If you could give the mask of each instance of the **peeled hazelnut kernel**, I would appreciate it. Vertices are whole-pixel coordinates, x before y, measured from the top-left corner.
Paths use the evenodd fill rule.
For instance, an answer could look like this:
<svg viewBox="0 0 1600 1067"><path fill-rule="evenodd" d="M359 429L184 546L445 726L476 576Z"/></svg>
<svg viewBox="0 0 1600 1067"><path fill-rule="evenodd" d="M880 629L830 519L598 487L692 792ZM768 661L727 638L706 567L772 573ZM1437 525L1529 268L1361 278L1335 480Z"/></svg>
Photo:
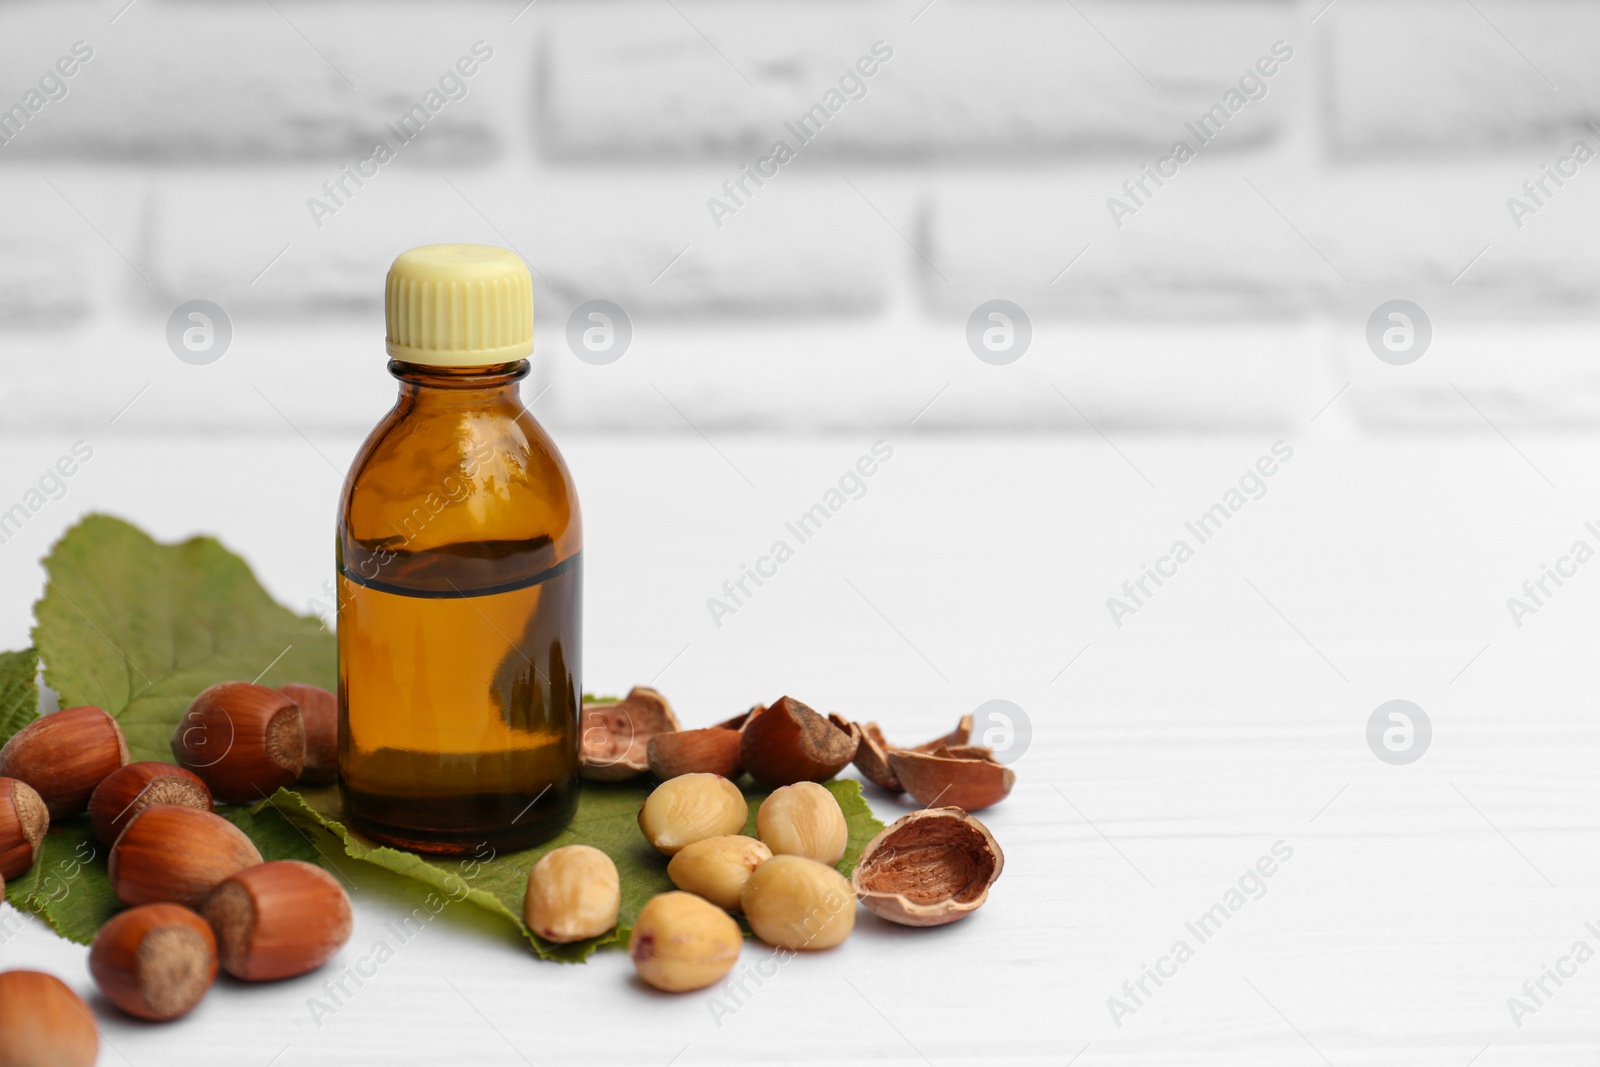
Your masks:
<svg viewBox="0 0 1600 1067"><path fill-rule="evenodd" d="M264 799L280 787L293 784L300 776L305 762L306 740L302 716L296 703L278 691L248 682L226 682L210 687L198 695L174 730L170 746L178 763L203 778L217 799L229 803L246 803Z"/></svg>
<svg viewBox="0 0 1600 1067"><path fill-rule="evenodd" d="M530 873L524 905L524 917L529 929L547 941L566 943L598 937L616 927L620 905L620 878L614 862L602 850L584 845L572 845L555 849L540 858Z"/></svg>
<svg viewBox="0 0 1600 1067"><path fill-rule="evenodd" d="M759 840L741 835L726 835L711 838L688 845L671 858L667 870L669 878L677 888L701 897L727 911L740 911L741 895L753 871L773 856L772 851Z"/></svg>
<svg viewBox="0 0 1600 1067"><path fill-rule="evenodd" d="M252 841L232 823L214 813L180 805L156 804L145 809L130 820L111 849L108 865L109 880L119 900L130 906L153 903L177 903L196 908L218 884L240 871L264 862Z"/></svg>
<svg viewBox="0 0 1600 1067"><path fill-rule="evenodd" d="M292 700L300 709L305 736L305 763L299 781L311 784L326 784L336 781L338 773L338 747L339 712L337 696L322 687L300 684L287 684L279 687L277 691Z"/></svg>
<svg viewBox="0 0 1600 1067"><path fill-rule="evenodd" d="M976 818L958 808L949 807L911 812L880 832L863 850L851 882L863 904L874 913L898 924L921 927L942 925L962 919L982 905L1004 866L1004 855L987 828Z"/></svg>
<svg viewBox="0 0 1600 1067"><path fill-rule="evenodd" d="M742 895L742 909L755 935L771 946L796 950L822 950L843 942L855 926L856 896L850 885L833 867L801 856L774 856L754 871Z"/></svg>
<svg viewBox="0 0 1600 1067"><path fill-rule="evenodd" d="M324 965L349 939L353 930L350 900L338 882L323 869L300 861L287 860L261 864L236 873L216 886L200 910L216 936L221 966L229 974L245 981L269 981L299 976Z"/></svg>
<svg viewBox="0 0 1600 1067"><path fill-rule="evenodd" d="M679 723L669 704L659 692L647 687L634 687L623 701L611 703L585 703L582 708L581 758L580 775L583 779L601 781L623 781L641 776L648 767L647 749L650 739L659 734L678 731Z"/></svg>
<svg viewBox="0 0 1600 1067"><path fill-rule="evenodd" d="M856 752L857 739L803 703L786 696L747 719L741 734L741 763L756 781L769 788L792 784L803 780L822 781L832 777L851 762Z"/></svg>
<svg viewBox="0 0 1600 1067"><path fill-rule="evenodd" d="M75 992L55 977L37 971L15 970L0 974L0 1065L7 1067L93 1067L98 1057L99 1035L89 1008Z"/></svg>
<svg viewBox="0 0 1600 1067"><path fill-rule="evenodd" d="M130 755L122 731L114 718L98 707L80 705L43 716L16 733L0 750L0 775L25 781L43 798L52 819L59 820L85 812L94 789L110 774L127 763Z"/></svg>
<svg viewBox="0 0 1600 1067"><path fill-rule="evenodd" d="M687 892L666 892L651 898L637 916L629 940L629 952L640 978L655 988L669 992L682 992L703 988L717 982L732 969L740 953L743 936L736 922L720 908Z"/></svg>
<svg viewBox="0 0 1600 1067"><path fill-rule="evenodd" d="M758 836L775 854L803 856L830 865L835 864L843 857L848 841L848 826L840 805L829 790L815 782L802 782L775 790L760 806L757 817Z"/></svg>
<svg viewBox="0 0 1600 1067"><path fill-rule="evenodd" d="M38 793L24 782L11 778L0 778L0 878L13 879L30 870L36 859L40 845L49 828L50 818L44 802Z"/></svg>
<svg viewBox="0 0 1600 1067"><path fill-rule="evenodd" d="M189 1013L201 1000L214 982L218 967L216 943L210 927L194 912L175 904L154 904L133 908L113 916L94 938L89 959L90 970L100 991L122 1011L147 1021L168 1021Z"/></svg>
<svg viewBox="0 0 1600 1067"><path fill-rule="evenodd" d="M704 729L669 732L656 735L648 742L647 757L651 772L658 778L664 780L690 773L713 773L732 780L741 774L740 755L741 734L736 730L713 727Z"/></svg>
<svg viewBox="0 0 1600 1067"><path fill-rule="evenodd" d="M898 778L908 793L922 805L940 804L970 811L982 810L1004 799L1015 785L1015 773L1009 768L983 755L989 751L964 746L954 750L941 746L930 752L894 751L889 754L890 762Z"/></svg>
<svg viewBox="0 0 1600 1067"><path fill-rule="evenodd" d="M725 778L709 773L693 773L671 779L656 787L640 810L639 825L646 838L658 851L670 856L692 843L714 837L739 833L748 821L748 804L738 787Z"/></svg>
<svg viewBox="0 0 1600 1067"><path fill-rule="evenodd" d="M90 800L89 811L92 829L97 839L108 846L114 844L121 831L134 816L153 804L178 804L210 812L213 806L211 795L204 782L190 771L162 762L146 761L129 764L110 775L96 788Z"/></svg>

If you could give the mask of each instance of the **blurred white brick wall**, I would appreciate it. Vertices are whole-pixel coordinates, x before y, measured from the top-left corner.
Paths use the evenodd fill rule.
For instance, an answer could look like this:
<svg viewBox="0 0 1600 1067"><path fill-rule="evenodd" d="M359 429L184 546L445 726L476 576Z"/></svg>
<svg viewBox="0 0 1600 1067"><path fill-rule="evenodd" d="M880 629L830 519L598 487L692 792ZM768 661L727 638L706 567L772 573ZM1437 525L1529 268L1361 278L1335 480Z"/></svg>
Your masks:
<svg viewBox="0 0 1600 1067"><path fill-rule="evenodd" d="M381 275L395 252L414 244L462 239L514 246L534 267L540 345L527 395L553 425L616 429L872 427L1193 428L1302 424L1338 394L1327 417L1369 427L1589 424L1599 421L1600 164L1573 156L1600 150L1600 77L1591 58L1600 7L1561 0L1120 0L559 0L451 3L18 0L0 12L0 427L105 422L157 432L369 426L393 393L382 356ZM1396 297L1417 302L1433 322L1433 347L1411 367L1382 364L1366 345L1367 316ZM221 304L235 330L228 354L208 367L181 363L166 346L167 315L191 298ZM1032 346L1017 363L993 367L968 350L967 316L992 298L1018 303L1033 321ZM567 345L567 318L590 299L612 300L632 318L632 348L609 366L580 362ZM1243 106L1203 145L1191 126L1231 93ZM1147 175L1181 138L1197 150L1159 185ZM433 110L404 144L393 129L416 104ZM832 111L819 133L791 129L819 103ZM782 139L794 156L749 180ZM381 138L394 154L353 181Z"/></svg>

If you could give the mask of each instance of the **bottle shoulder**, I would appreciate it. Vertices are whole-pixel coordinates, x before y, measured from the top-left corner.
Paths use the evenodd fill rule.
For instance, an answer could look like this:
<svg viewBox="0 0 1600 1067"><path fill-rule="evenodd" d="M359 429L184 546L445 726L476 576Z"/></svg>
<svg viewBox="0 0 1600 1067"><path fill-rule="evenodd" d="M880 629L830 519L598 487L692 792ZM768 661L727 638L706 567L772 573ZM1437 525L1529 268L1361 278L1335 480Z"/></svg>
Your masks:
<svg viewBox="0 0 1600 1067"><path fill-rule="evenodd" d="M358 452L342 494L339 527L341 562L376 551L404 558L436 555L479 558L518 557L530 565L536 556L552 564L575 554L581 546L581 519L576 488L561 453L546 432L520 404L488 408L408 409L401 403L378 424Z"/></svg>

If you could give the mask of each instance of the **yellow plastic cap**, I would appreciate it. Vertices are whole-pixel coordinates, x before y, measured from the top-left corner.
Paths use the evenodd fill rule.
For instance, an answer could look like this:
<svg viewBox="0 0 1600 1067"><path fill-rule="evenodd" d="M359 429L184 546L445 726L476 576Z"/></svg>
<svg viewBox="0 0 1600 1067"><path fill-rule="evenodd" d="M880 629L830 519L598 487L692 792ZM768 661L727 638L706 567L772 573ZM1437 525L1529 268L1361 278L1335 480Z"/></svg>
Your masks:
<svg viewBox="0 0 1600 1067"><path fill-rule="evenodd" d="M498 247L468 244L442 244L412 248L395 258L386 279L387 352L392 358L408 363L450 367L491 365L523 359L533 351L533 299L530 273L518 254Z"/></svg>

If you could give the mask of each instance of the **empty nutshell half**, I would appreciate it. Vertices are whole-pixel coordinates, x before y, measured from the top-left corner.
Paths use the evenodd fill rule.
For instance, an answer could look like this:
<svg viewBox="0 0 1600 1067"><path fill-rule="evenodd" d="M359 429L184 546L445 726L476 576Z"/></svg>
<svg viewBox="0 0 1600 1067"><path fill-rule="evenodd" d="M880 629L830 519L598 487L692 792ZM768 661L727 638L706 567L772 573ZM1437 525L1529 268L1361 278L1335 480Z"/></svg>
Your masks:
<svg viewBox="0 0 1600 1067"><path fill-rule="evenodd" d="M858 747L853 763L866 779L881 788L894 793L905 791L889 762L890 747L876 721L858 725L859 735Z"/></svg>
<svg viewBox="0 0 1600 1067"><path fill-rule="evenodd" d="M944 925L966 917L987 902L989 890L1003 870L1005 856L983 822L958 807L923 809L906 815L879 833L864 849L852 877L852 885L864 906L884 919L907 926L924 927Z"/></svg>
<svg viewBox="0 0 1600 1067"><path fill-rule="evenodd" d="M890 755L897 751L928 752L943 746L965 746L969 740L973 724L973 715L962 716L956 728L946 735L907 750L903 750L889 743L876 721L856 725L859 741L854 764L870 782L890 792L899 793L906 791L890 762Z"/></svg>
<svg viewBox="0 0 1600 1067"><path fill-rule="evenodd" d="M649 768L648 745L654 736L679 730L679 722L670 705L660 693L648 687L634 687L621 702L585 702L581 711L580 777L595 781L624 781L641 776Z"/></svg>
<svg viewBox="0 0 1600 1067"><path fill-rule="evenodd" d="M929 752L941 747L965 746L969 744L972 730L974 725L974 718L970 713L962 717L955 728L947 734L918 746L913 747L912 751L923 752Z"/></svg>
<svg viewBox="0 0 1600 1067"><path fill-rule="evenodd" d="M1009 794L1015 783L1015 774L1010 768L995 762L987 749L964 746L952 749L941 746L929 752L898 750L889 752L890 764L903 787L918 803L928 806L939 804L974 811L982 810L997 803Z"/></svg>
<svg viewBox="0 0 1600 1067"><path fill-rule="evenodd" d="M737 730L713 727L702 729L673 731L655 735L648 743L647 754L650 771L658 778L664 780L691 773L713 773L732 780L737 779L742 772L740 761L741 734Z"/></svg>

